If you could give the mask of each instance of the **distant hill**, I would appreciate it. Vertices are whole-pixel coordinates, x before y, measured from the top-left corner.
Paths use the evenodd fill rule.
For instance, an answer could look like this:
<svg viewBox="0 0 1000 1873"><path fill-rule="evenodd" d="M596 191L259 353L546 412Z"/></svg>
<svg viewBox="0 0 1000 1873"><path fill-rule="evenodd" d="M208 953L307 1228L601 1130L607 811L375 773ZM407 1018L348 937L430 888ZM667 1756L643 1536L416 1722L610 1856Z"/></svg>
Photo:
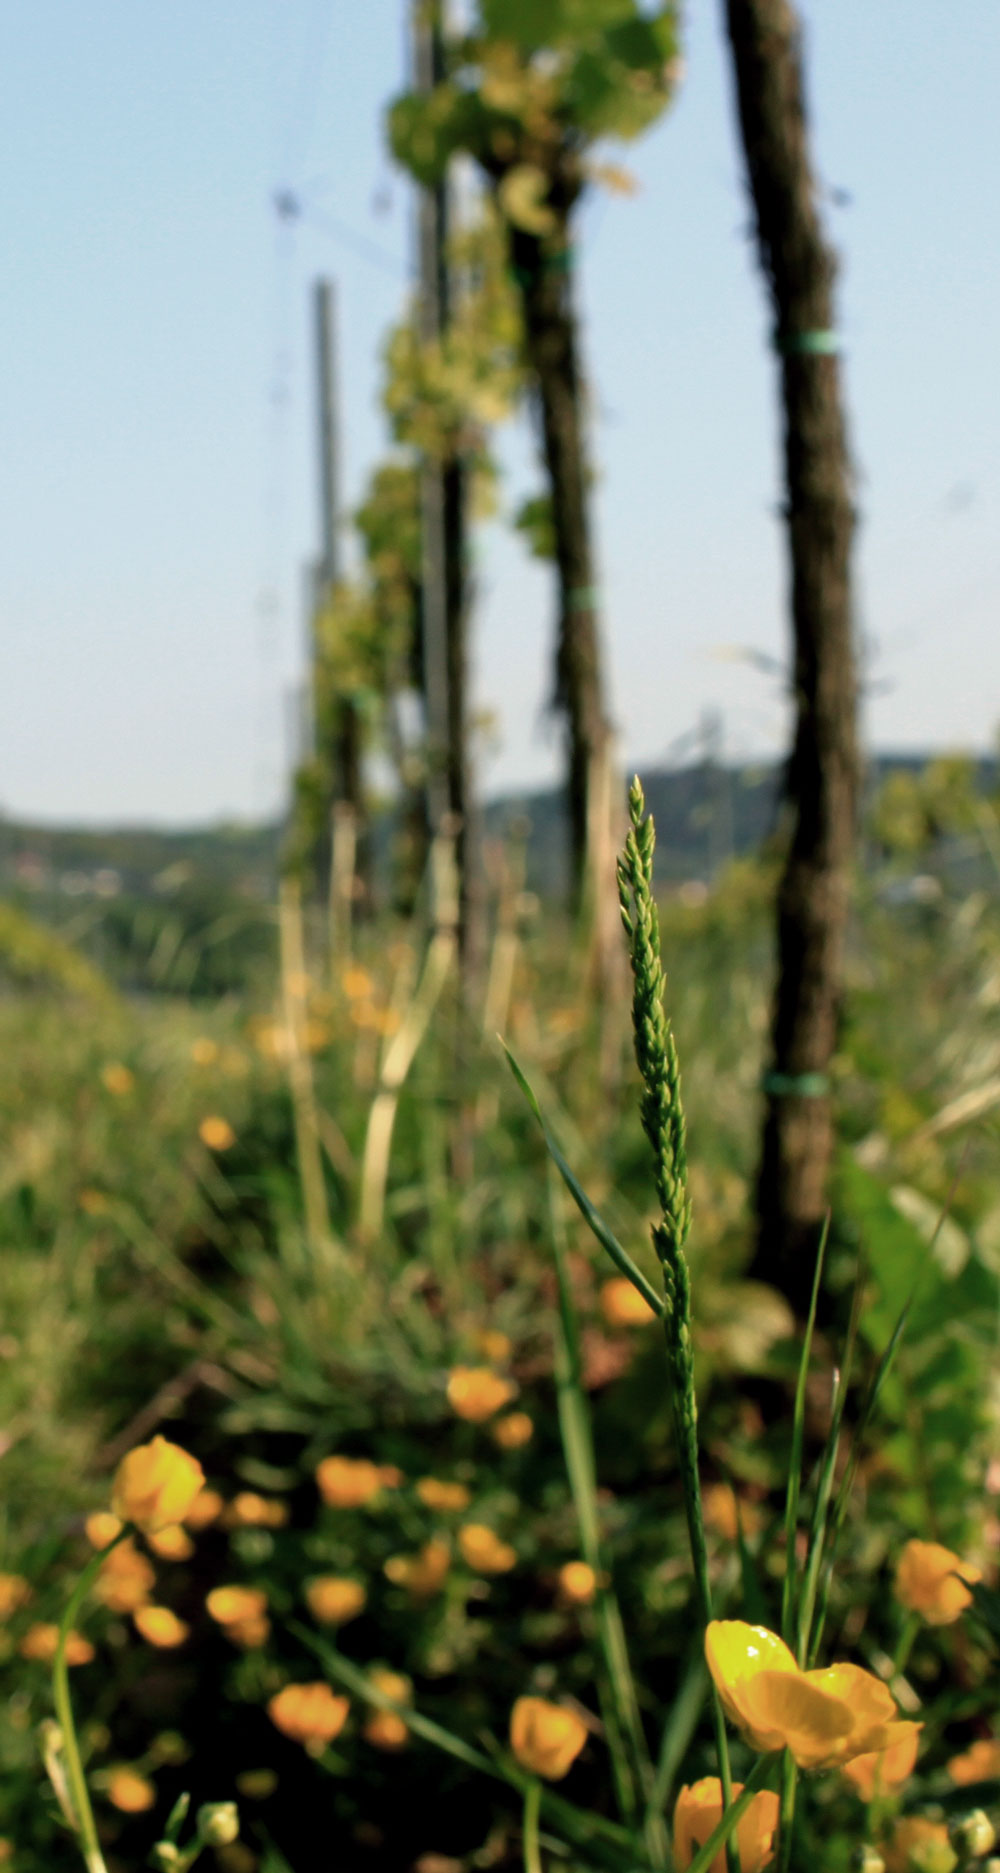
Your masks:
<svg viewBox="0 0 1000 1873"><path fill-rule="evenodd" d="M0 894L36 901L58 899L67 909L73 900L126 898L168 900L206 894L243 899L248 905L273 901L281 836L279 825L223 825L172 830L145 828L69 829L0 819ZM781 770L777 764L748 764L731 768L700 761L686 767L643 773L646 798L658 826L658 876L664 881L711 877L731 856L751 853L775 829L779 807ZM504 796L486 803L486 834L497 836L516 821L529 821L529 878L534 888L555 892L565 877L565 819L560 793L549 790ZM920 771L931 756L891 754L872 758L866 785L872 792L891 770ZM980 762L983 787L996 784L996 762ZM625 783L622 779L622 824L625 816Z"/></svg>

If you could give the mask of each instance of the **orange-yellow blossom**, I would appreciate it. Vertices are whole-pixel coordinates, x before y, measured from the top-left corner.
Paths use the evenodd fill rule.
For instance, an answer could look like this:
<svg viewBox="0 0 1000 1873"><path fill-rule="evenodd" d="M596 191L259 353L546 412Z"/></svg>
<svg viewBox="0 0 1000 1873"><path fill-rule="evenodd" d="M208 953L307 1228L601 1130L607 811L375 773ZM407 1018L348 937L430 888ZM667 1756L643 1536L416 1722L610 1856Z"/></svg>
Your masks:
<svg viewBox="0 0 1000 1873"><path fill-rule="evenodd" d="M511 1400L516 1389L513 1383L487 1367L474 1367L458 1366L450 1373L447 1385L448 1402L457 1416L474 1423L485 1422Z"/></svg>
<svg viewBox="0 0 1000 1873"><path fill-rule="evenodd" d="M190 1627L169 1608L157 1605L145 1605L135 1609L132 1614L133 1624L140 1635L148 1643L159 1649L173 1649L184 1643L189 1636Z"/></svg>
<svg viewBox="0 0 1000 1873"><path fill-rule="evenodd" d="M599 1297L601 1311L606 1322L613 1327L628 1327L648 1324L656 1318L655 1312L632 1282L627 1277L612 1277L602 1282Z"/></svg>
<svg viewBox="0 0 1000 1873"><path fill-rule="evenodd" d="M980 1578L980 1570L940 1544L911 1538L905 1545L900 1555L895 1578L895 1596L905 1608L917 1613L930 1625L953 1624L971 1603L972 1595L958 1575L975 1582Z"/></svg>
<svg viewBox="0 0 1000 1873"><path fill-rule="evenodd" d="M440 1537L433 1537L416 1554L400 1554L389 1557L384 1564L383 1572L392 1583L403 1587L416 1599L428 1598L440 1590L449 1572L451 1561L451 1550L447 1541Z"/></svg>
<svg viewBox="0 0 1000 1873"><path fill-rule="evenodd" d="M305 1598L314 1617L320 1623L338 1625L352 1619L363 1609L367 1596L364 1584L349 1578L332 1576L314 1577L305 1587Z"/></svg>
<svg viewBox="0 0 1000 1873"><path fill-rule="evenodd" d="M109 1546L121 1532L122 1524L118 1517L107 1511L96 1511L85 1519L84 1527L87 1538L95 1550L99 1551Z"/></svg>
<svg viewBox="0 0 1000 1873"><path fill-rule="evenodd" d="M905 1726L907 1734L885 1750L860 1754L844 1764L843 1772L865 1802L870 1802L899 1788L907 1781L915 1766L922 1725L915 1723Z"/></svg>
<svg viewBox="0 0 1000 1873"><path fill-rule="evenodd" d="M785 1643L769 1630L740 1621L711 1621L705 1636L706 1659L728 1716L755 1749L765 1753L787 1747L800 1767L810 1769L839 1765L861 1754L881 1751L902 1742L916 1726L896 1721L896 1704L884 1683L857 1666L842 1662L820 1670L802 1671Z"/></svg>
<svg viewBox="0 0 1000 1873"><path fill-rule="evenodd" d="M593 1601L597 1588L597 1577L593 1568L583 1560L572 1560L563 1564L559 1570L558 1577L559 1590L564 1599L574 1604L588 1604Z"/></svg>
<svg viewBox="0 0 1000 1873"><path fill-rule="evenodd" d="M491 1528L480 1524L466 1524L459 1530L458 1541L463 1558L469 1567L479 1572L490 1574L497 1574L509 1571L516 1565L517 1555L513 1547L499 1538Z"/></svg>
<svg viewBox="0 0 1000 1873"><path fill-rule="evenodd" d="M676 1803L673 1822L673 1848L675 1865L679 1873L688 1868L697 1851L705 1845L721 1820L723 1811L721 1784L717 1777L706 1777L681 1788ZM779 1800L775 1793L763 1790L755 1794L737 1824L736 1835L740 1873L761 1873L773 1861L775 1836L779 1817ZM724 1846L712 1861L709 1873L726 1873L727 1864L726 1851ZM736 1782L731 1790L734 1799L742 1793L743 1785Z"/></svg>
<svg viewBox="0 0 1000 1873"><path fill-rule="evenodd" d="M269 1699L267 1708L272 1721L284 1734L308 1747L322 1748L339 1734L346 1722L350 1707L348 1698L334 1693L326 1682L312 1682L304 1684L289 1684Z"/></svg>
<svg viewBox="0 0 1000 1873"><path fill-rule="evenodd" d="M121 1812L131 1814L147 1811L156 1804L156 1791L149 1779L130 1767L122 1765L111 1769L108 1774L107 1796L112 1805Z"/></svg>
<svg viewBox="0 0 1000 1873"><path fill-rule="evenodd" d="M964 1786L983 1780L1000 1779L1000 1739L991 1737L976 1739L966 1751L948 1760L946 1767L951 1780L958 1786Z"/></svg>
<svg viewBox="0 0 1000 1873"><path fill-rule="evenodd" d="M18 1649L21 1656L27 1659L50 1662L54 1659L58 1645L59 1629L57 1623L34 1623L25 1635ZM65 1658L68 1666L84 1665L92 1661L95 1655L93 1644L75 1630L71 1630L68 1635L65 1648Z"/></svg>
<svg viewBox="0 0 1000 1873"><path fill-rule="evenodd" d="M405 1747L409 1739L409 1729L403 1717L395 1711L371 1709L362 1728L365 1739L376 1747L393 1752ZM376 1667L369 1674L370 1682L381 1692L398 1704L409 1704L412 1696L412 1685L408 1678L387 1668Z"/></svg>
<svg viewBox="0 0 1000 1873"><path fill-rule="evenodd" d="M510 1720L510 1744L517 1761L533 1774L552 1780L562 1780L587 1741L587 1729L580 1717L568 1708L537 1697L523 1696L514 1703Z"/></svg>
<svg viewBox="0 0 1000 1873"><path fill-rule="evenodd" d="M197 1531L209 1526L219 1518L225 1506L224 1500L220 1493L211 1487L205 1486L197 1494L183 1518L186 1526Z"/></svg>
<svg viewBox="0 0 1000 1873"><path fill-rule="evenodd" d="M470 1493L467 1487L460 1483L429 1476L418 1479L415 1487L417 1495L424 1506L437 1512L461 1511L469 1505Z"/></svg>
<svg viewBox="0 0 1000 1873"><path fill-rule="evenodd" d="M912 1873L913 1867L924 1863L913 1857L921 1850L939 1850L939 1855L932 1861L935 1865L946 1863L951 1867L957 1866L957 1857L951 1852L946 1824L920 1816L900 1818L894 1823L891 1836L881 1847L886 1873ZM925 1864L933 1864L929 1857Z"/></svg>
<svg viewBox="0 0 1000 1873"><path fill-rule="evenodd" d="M529 1414L521 1410L508 1413L497 1419L489 1429L493 1440L500 1449L507 1450L518 1449L530 1442L534 1432L534 1424Z"/></svg>
<svg viewBox="0 0 1000 1873"><path fill-rule="evenodd" d="M287 1504L279 1498L269 1498L252 1491L242 1491L235 1496L227 1509L225 1519L228 1526L280 1528L286 1525L289 1519L289 1509Z"/></svg>
<svg viewBox="0 0 1000 1873"><path fill-rule="evenodd" d="M224 1585L211 1590L206 1597L205 1605L210 1617L225 1628L264 1617L269 1599L265 1590L236 1585Z"/></svg>
<svg viewBox="0 0 1000 1873"><path fill-rule="evenodd" d="M236 1133L227 1119L220 1115L211 1114L205 1117L199 1125L198 1132L202 1143L210 1150L221 1153L232 1148L236 1141Z"/></svg>
<svg viewBox="0 0 1000 1873"><path fill-rule="evenodd" d="M29 1602L32 1597L32 1589L28 1581L22 1576L11 1573L0 1573L0 1620L4 1620Z"/></svg>
<svg viewBox="0 0 1000 1873"><path fill-rule="evenodd" d="M101 1563L93 1589L96 1598L110 1610L117 1613L130 1613L149 1601L155 1582L155 1571L149 1559L136 1548L130 1537L113 1549Z"/></svg>
<svg viewBox="0 0 1000 1873"><path fill-rule="evenodd" d="M131 1522L145 1532L156 1531L180 1523L204 1485L204 1476L200 1463L187 1452L158 1435L149 1444L136 1447L124 1457L118 1467L112 1485L111 1510L123 1522Z"/></svg>
<svg viewBox="0 0 1000 1873"><path fill-rule="evenodd" d="M194 1544L186 1529L178 1524L172 1524L166 1527L148 1533L147 1538L149 1545L160 1558L173 1561L183 1561L189 1559L194 1552Z"/></svg>
<svg viewBox="0 0 1000 1873"><path fill-rule="evenodd" d="M339 1508L355 1508L364 1506L378 1496L385 1484L385 1479L379 1466L367 1459L356 1459L344 1456L332 1455L320 1461L315 1472L318 1487L325 1504Z"/></svg>

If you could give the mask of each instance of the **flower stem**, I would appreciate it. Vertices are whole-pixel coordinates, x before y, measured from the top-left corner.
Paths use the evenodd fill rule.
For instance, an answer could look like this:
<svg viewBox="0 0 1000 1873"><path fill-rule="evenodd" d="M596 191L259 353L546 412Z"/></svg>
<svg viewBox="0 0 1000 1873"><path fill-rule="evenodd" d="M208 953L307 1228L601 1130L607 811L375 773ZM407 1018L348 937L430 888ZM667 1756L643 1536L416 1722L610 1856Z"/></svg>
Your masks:
<svg viewBox="0 0 1000 1873"><path fill-rule="evenodd" d="M103 1562L111 1550L132 1531L126 1525L107 1547L95 1554L85 1566L67 1603L60 1622L52 1675L54 1703L60 1728L68 1782L81 1850L88 1873L107 1873L106 1863L100 1848L85 1775L81 1758L69 1690L67 1658L67 1642L79 1609Z"/></svg>
<svg viewBox="0 0 1000 1873"><path fill-rule="evenodd" d="M535 1776L527 1785L525 1789L523 1819L523 1853L524 1873L542 1873L542 1865L539 1840L539 1816L541 1796L541 1783Z"/></svg>
<svg viewBox="0 0 1000 1873"><path fill-rule="evenodd" d="M892 1667L889 1681L890 1689L894 1680L904 1672L914 1643L921 1627L921 1620L919 1614L911 1612L903 1627L892 1662Z"/></svg>
<svg viewBox="0 0 1000 1873"><path fill-rule="evenodd" d="M779 1836L776 1873L790 1873L798 1772L797 1765L790 1751L786 1748L783 1752L781 1774L779 1818Z"/></svg>

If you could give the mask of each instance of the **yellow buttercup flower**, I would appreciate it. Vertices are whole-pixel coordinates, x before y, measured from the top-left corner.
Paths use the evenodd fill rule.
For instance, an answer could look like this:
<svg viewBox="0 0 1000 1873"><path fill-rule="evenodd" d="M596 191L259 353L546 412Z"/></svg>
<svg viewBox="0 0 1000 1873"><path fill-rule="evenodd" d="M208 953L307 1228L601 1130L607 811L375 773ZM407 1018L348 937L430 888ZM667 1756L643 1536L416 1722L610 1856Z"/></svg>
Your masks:
<svg viewBox="0 0 1000 1873"><path fill-rule="evenodd" d="M486 1360L494 1364L502 1364L509 1360L512 1350L512 1343L508 1335L497 1329L483 1329L478 1336L478 1348Z"/></svg>
<svg viewBox="0 0 1000 1873"><path fill-rule="evenodd" d="M11 1573L0 1573L0 1620L4 1620L29 1602L32 1597L32 1589L29 1583L24 1577Z"/></svg>
<svg viewBox="0 0 1000 1873"><path fill-rule="evenodd" d="M112 1805L121 1812L131 1814L145 1812L154 1806L156 1801L156 1791L149 1779L130 1767L118 1766L109 1771L107 1785L107 1796Z"/></svg>
<svg viewBox="0 0 1000 1873"><path fill-rule="evenodd" d="M593 1601L597 1588L597 1577L593 1568L583 1560L573 1560L563 1564L558 1573L559 1591L564 1599L574 1604L588 1604Z"/></svg>
<svg viewBox="0 0 1000 1873"><path fill-rule="evenodd" d="M324 1502L329 1506L341 1508L354 1508L364 1506L378 1496L386 1483L379 1466L369 1460L335 1455L321 1460L315 1472L317 1484Z"/></svg>
<svg viewBox="0 0 1000 1873"><path fill-rule="evenodd" d="M727 1713L754 1748L765 1753L787 1747L801 1768L831 1767L862 1754L881 1751L902 1742L915 1726L894 1721L897 1707L887 1687L871 1674L844 1662L820 1670L802 1671L785 1643L769 1630L739 1621L711 1621L705 1636L706 1659Z"/></svg>
<svg viewBox="0 0 1000 1873"><path fill-rule="evenodd" d="M59 1629L55 1623L44 1622L33 1625L24 1636L18 1649L22 1658L50 1663L54 1659L58 1643ZM93 1644L74 1630L68 1634L65 1650L67 1666L83 1665L92 1661L95 1655Z"/></svg>
<svg viewBox="0 0 1000 1873"><path fill-rule="evenodd" d="M112 1488L111 1509L122 1522L131 1522L145 1532L160 1530L180 1523L204 1485L204 1474L198 1461L187 1452L158 1435L149 1444L136 1447L123 1458L116 1472Z"/></svg>
<svg viewBox="0 0 1000 1873"><path fill-rule="evenodd" d="M932 1864L953 1868L957 1866L957 1857L950 1848L947 1824L915 1815L895 1821L890 1839L884 1844L882 1851L886 1873L910 1873L918 1865L932 1865L931 1859L917 1861L916 1854L936 1849L939 1853Z"/></svg>
<svg viewBox="0 0 1000 1873"><path fill-rule="evenodd" d="M647 1324L656 1319L656 1314L644 1297L627 1277L614 1277L606 1280L601 1285L599 1297L601 1312L607 1324L616 1327L628 1327Z"/></svg>
<svg viewBox="0 0 1000 1873"><path fill-rule="evenodd" d="M218 1520L225 1506L224 1500L219 1492L205 1485L198 1493L183 1517L186 1526L197 1531L209 1526Z"/></svg>
<svg viewBox="0 0 1000 1873"><path fill-rule="evenodd" d="M367 1597L365 1587L359 1582L349 1578L325 1576L308 1581L305 1590L305 1598L315 1619L321 1623L339 1625L353 1618L363 1609Z"/></svg>
<svg viewBox="0 0 1000 1873"><path fill-rule="evenodd" d="M189 1636L190 1627L169 1608L157 1605L138 1606L132 1613L133 1624L143 1639L158 1649L173 1649L184 1643Z"/></svg>
<svg viewBox="0 0 1000 1873"><path fill-rule="evenodd" d="M93 1589L96 1597L114 1613L129 1613L148 1602L155 1584L155 1571L149 1559L136 1548L130 1537L113 1549L102 1562Z"/></svg>
<svg viewBox="0 0 1000 1873"><path fill-rule="evenodd" d="M705 1845L721 1820L723 1811L721 1784L717 1777L706 1777L680 1789L674 1812L673 1831L674 1862L679 1873L688 1868L697 1851ZM764 1790L754 1795L737 1825L736 1834L740 1873L760 1873L771 1864L774 1854L774 1840L779 1818L779 1802L777 1794ZM726 1873L726 1851L724 1846L712 1861L709 1873ZM737 1782L732 1789L734 1799L742 1793L743 1785Z"/></svg>
<svg viewBox="0 0 1000 1873"><path fill-rule="evenodd" d="M474 1367L458 1366L452 1370L447 1383L448 1402L457 1416L474 1423L485 1422L511 1400L516 1389L513 1383L487 1367Z"/></svg>
<svg viewBox="0 0 1000 1873"><path fill-rule="evenodd" d="M948 1760L946 1767L951 1780L958 1786L963 1786L983 1780L1000 1779L1000 1738L979 1738L964 1752Z"/></svg>
<svg viewBox="0 0 1000 1873"><path fill-rule="evenodd" d="M226 1585L212 1589L206 1597L205 1605L210 1617L225 1628L262 1618L267 1610L268 1598L265 1590L235 1585Z"/></svg>
<svg viewBox="0 0 1000 1873"><path fill-rule="evenodd" d="M362 1729L365 1739L376 1747L390 1751L398 1750L406 1746L409 1739L409 1729L403 1717L396 1712L372 1708ZM370 1680L375 1687L400 1705L410 1703L412 1696L412 1686L409 1678L385 1668L376 1667L369 1674Z"/></svg>
<svg viewBox="0 0 1000 1873"><path fill-rule="evenodd" d="M198 1125L198 1136L207 1149L219 1153L229 1150L236 1142L236 1134L231 1124L223 1116L212 1114L206 1116Z"/></svg>
<svg viewBox="0 0 1000 1873"><path fill-rule="evenodd" d="M172 1524L164 1528L149 1532L147 1538L149 1545L160 1558L175 1561L183 1561L189 1559L194 1552L194 1545L186 1529L177 1524Z"/></svg>
<svg viewBox="0 0 1000 1873"><path fill-rule="evenodd" d="M894 1744L881 1751L864 1753L843 1764L843 1774L853 1785L864 1801L870 1802L899 1788L907 1781L915 1765L922 1725L915 1723L906 1726L907 1733Z"/></svg>
<svg viewBox="0 0 1000 1873"><path fill-rule="evenodd" d="M587 1742L587 1729L580 1717L565 1707L537 1697L523 1696L514 1703L510 1720L510 1744L517 1761L531 1773L549 1780L561 1780Z"/></svg>
<svg viewBox="0 0 1000 1873"><path fill-rule="evenodd" d="M270 1634L272 1624L266 1615L227 1622L223 1627L226 1638L233 1644L245 1649L253 1649L264 1646Z"/></svg>
<svg viewBox="0 0 1000 1873"><path fill-rule="evenodd" d="M418 1478L415 1488L420 1501L427 1507L437 1512L461 1511L468 1506L470 1499L470 1492L462 1483L431 1477Z"/></svg>
<svg viewBox="0 0 1000 1873"><path fill-rule="evenodd" d="M904 1607L917 1613L930 1625L953 1624L971 1603L972 1595L958 1575L972 1581L979 1581L980 1570L940 1544L911 1539L904 1546L898 1562L895 1583L896 1597Z"/></svg>
<svg viewBox="0 0 1000 1873"><path fill-rule="evenodd" d="M383 1573L393 1584L404 1587L415 1599L429 1598L441 1589L449 1571L451 1562L451 1551L448 1542L440 1537L434 1537L416 1553L390 1556L384 1564Z"/></svg>
<svg viewBox="0 0 1000 1873"><path fill-rule="evenodd" d="M106 1090L114 1096L119 1097L127 1096L133 1089L135 1084L134 1076L130 1069L121 1062L110 1062L101 1070L101 1079Z"/></svg>
<svg viewBox="0 0 1000 1873"><path fill-rule="evenodd" d="M84 1525L86 1537L95 1550L99 1551L109 1546L121 1532L122 1524L118 1517L106 1511L100 1511L87 1516Z"/></svg>
<svg viewBox="0 0 1000 1873"><path fill-rule="evenodd" d="M705 1526L728 1541L736 1542L740 1528L745 1536L755 1533L761 1527L762 1517L759 1506L738 1497L730 1484L723 1482L713 1482L702 1488L702 1507Z"/></svg>
<svg viewBox="0 0 1000 1873"><path fill-rule="evenodd" d="M473 1523L464 1525L459 1531L458 1540L462 1555L468 1566L479 1572L490 1574L500 1574L508 1571L516 1565L517 1553L511 1545L503 1541L487 1526Z"/></svg>
<svg viewBox="0 0 1000 1873"><path fill-rule="evenodd" d="M272 1721L284 1734L314 1750L321 1749L338 1735L346 1722L350 1707L348 1698L334 1693L325 1681L304 1684L289 1684L269 1699L267 1709Z"/></svg>
<svg viewBox="0 0 1000 1873"><path fill-rule="evenodd" d="M278 1498L270 1498L251 1491L242 1491L237 1494L229 1505L225 1517L228 1526L280 1528L286 1525L289 1519L289 1509L287 1503Z"/></svg>
<svg viewBox="0 0 1000 1873"><path fill-rule="evenodd" d="M515 1411L498 1418L491 1427L491 1436L499 1448L506 1450L518 1449L529 1443L534 1433L534 1424L529 1414L523 1411Z"/></svg>

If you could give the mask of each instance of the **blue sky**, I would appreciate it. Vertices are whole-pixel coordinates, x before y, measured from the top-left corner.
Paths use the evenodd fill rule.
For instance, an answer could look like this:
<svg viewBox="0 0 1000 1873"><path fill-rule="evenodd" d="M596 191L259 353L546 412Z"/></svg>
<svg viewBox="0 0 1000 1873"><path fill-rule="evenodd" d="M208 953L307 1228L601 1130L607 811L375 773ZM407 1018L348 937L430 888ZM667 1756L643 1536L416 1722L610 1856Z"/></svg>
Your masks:
<svg viewBox="0 0 1000 1873"><path fill-rule="evenodd" d="M380 345L408 290L411 192L385 155L381 115L403 76L403 0L37 0L6 18L7 103L0 132L7 265L0 314L4 351L2 498L6 540L0 573L6 671L0 691L0 808L8 814L78 822L201 821L273 812L284 795L293 691L303 671L302 569L317 545L309 290L319 272L336 278L341 315L347 494L354 501L386 442L378 407ZM828 227L842 257L839 303L861 512L856 592L867 661L866 735L874 747L988 746L1000 715L1000 469L998 172L1000 12L995 0L860 0L811 0L804 6L815 148ZM775 391L716 2L691 0L685 33L686 77L672 112L624 157L642 185L634 201L594 195L581 217L582 273L608 658L623 754L633 763L657 764L717 708L732 757L779 752L786 726L780 685L745 654L787 657ZM536 784L559 773L559 740L546 716L553 610L549 579L498 520L477 540L477 699L496 714L495 747L482 755L484 785ZM502 437L505 509L540 484L531 432L523 421ZM296 190L304 213L282 229L271 204L278 187Z"/></svg>

